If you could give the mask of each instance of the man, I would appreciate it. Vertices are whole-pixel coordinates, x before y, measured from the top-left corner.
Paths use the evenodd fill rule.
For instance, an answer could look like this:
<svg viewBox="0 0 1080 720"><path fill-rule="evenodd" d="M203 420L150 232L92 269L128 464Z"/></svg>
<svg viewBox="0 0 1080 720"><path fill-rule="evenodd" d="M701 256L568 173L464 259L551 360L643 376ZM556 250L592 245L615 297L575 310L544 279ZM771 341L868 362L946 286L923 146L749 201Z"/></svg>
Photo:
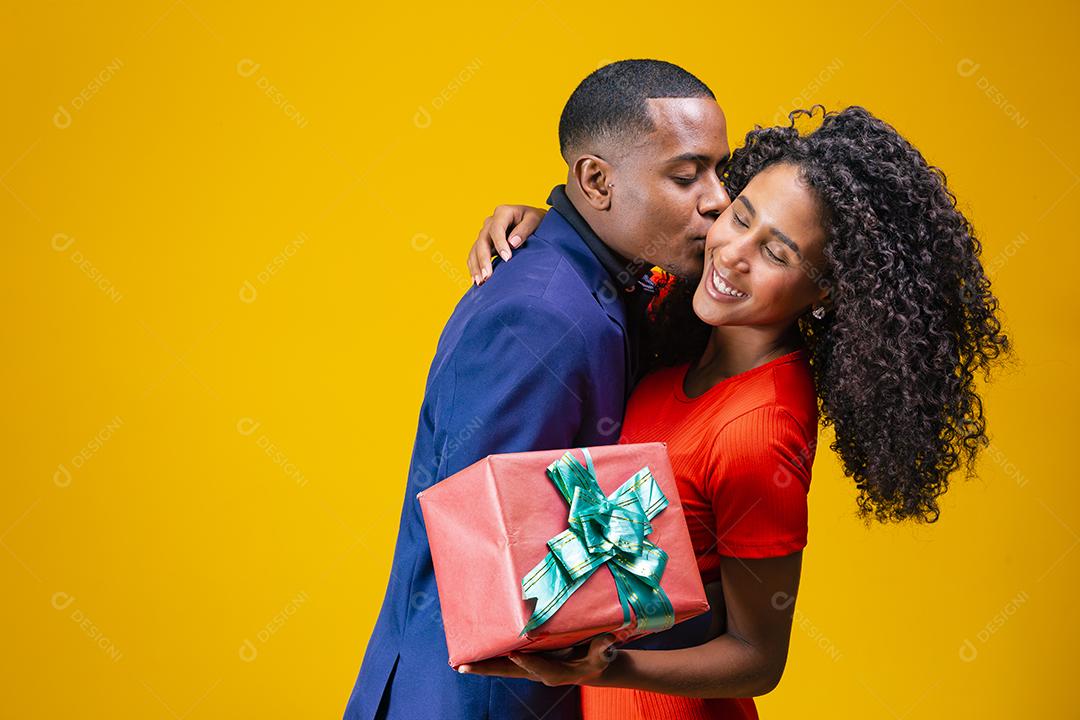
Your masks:
<svg viewBox="0 0 1080 720"><path fill-rule="evenodd" d="M416 493L489 454L610 444L618 439L624 408L636 374L636 326L651 289L642 276L655 264L677 274L701 272L705 234L729 202L718 177L729 154L724 116L711 91L695 77L668 62L635 60L607 64L582 81L565 105L559 125L560 148L568 166L567 185L555 187L548 201L554 206L517 256L481 287L471 287L458 304L442 332L429 373L417 431L393 564L385 598L346 712L346 720L482 719L539 718L558 720L579 717L578 688L550 687L525 680L457 674L450 667L429 548Z"/></svg>

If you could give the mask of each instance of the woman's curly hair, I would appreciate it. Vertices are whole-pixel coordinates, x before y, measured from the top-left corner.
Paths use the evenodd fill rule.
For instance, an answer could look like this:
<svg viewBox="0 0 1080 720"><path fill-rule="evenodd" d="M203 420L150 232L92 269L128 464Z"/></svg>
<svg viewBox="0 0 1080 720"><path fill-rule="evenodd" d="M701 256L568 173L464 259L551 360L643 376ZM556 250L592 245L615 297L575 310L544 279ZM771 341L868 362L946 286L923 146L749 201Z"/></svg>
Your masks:
<svg viewBox="0 0 1080 720"><path fill-rule="evenodd" d="M829 309L821 320L807 313L796 321L809 354L823 425L835 428L833 448L840 456L845 473L855 479L860 517L884 522L910 519L934 523L940 514L937 498L947 490L950 474L963 464L971 476L977 451L988 443L981 399L976 391L976 374L988 377L993 362L1011 351L998 317L998 304L980 261L981 245L942 174L893 128L860 106L830 113L816 106L791 113L789 126L756 128L747 134L745 145L733 153L723 180L734 198L758 172L776 163L793 163L822 207L826 232L825 265L818 280L830 287ZM691 304L698 278L673 278L661 289L662 299L653 303L644 347L647 367L671 365L698 358L712 329L694 315ZM824 112L819 128L801 135L795 126L799 117L813 117L818 108Z"/></svg>

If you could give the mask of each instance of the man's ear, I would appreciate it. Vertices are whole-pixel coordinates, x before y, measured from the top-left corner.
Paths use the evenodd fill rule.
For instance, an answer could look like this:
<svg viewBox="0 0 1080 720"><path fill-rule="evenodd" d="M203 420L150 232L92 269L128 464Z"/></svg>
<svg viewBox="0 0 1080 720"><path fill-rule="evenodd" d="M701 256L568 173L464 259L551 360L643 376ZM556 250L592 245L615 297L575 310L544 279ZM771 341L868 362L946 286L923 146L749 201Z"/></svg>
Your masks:
<svg viewBox="0 0 1080 720"><path fill-rule="evenodd" d="M605 211L610 208L613 187L612 176L612 167L608 162L595 155L582 155L575 160L572 170L572 177L586 201L596 210Z"/></svg>

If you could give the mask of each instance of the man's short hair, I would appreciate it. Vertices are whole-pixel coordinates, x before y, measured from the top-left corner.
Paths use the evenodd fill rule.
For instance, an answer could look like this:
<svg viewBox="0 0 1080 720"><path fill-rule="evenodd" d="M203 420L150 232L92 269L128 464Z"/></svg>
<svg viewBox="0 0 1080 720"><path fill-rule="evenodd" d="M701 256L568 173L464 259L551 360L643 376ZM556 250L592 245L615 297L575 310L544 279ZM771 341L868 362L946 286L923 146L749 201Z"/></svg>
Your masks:
<svg viewBox="0 0 1080 720"><path fill-rule="evenodd" d="M574 90L563 109L559 124L560 151L568 163L572 161L571 155L591 148L599 143L615 141L623 145L654 130L646 100L652 98L716 98L710 88L689 72L669 62L647 59L616 61L599 68L586 77Z"/></svg>

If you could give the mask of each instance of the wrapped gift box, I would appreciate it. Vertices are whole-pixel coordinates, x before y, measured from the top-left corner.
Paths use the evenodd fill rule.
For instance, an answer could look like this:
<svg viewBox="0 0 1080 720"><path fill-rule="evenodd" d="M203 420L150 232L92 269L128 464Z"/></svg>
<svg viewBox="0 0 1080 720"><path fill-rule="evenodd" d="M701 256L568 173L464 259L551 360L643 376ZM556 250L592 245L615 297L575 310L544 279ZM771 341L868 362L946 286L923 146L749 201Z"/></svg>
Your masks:
<svg viewBox="0 0 1080 720"><path fill-rule="evenodd" d="M668 617L668 626L709 611L665 443L642 443L490 455L418 494L430 544L451 666L455 668L462 664L502 656L516 650L534 651L566 648L605 632L615 632L620 641L665 629L646 616L644 629L635 622L624 628L626 613L613 572L606 565L618 565L609 559L591 570L554 613L537 625L533 607L544 600L523 599L523 581L540 563L551 563L559 548L549 548L548 541L562 535L553 545L583 550L568 533L571 504L548 473L549 467L584 469L591 457L600 504L579 504L602 515L617 504L601 498L621 499L628 506L627 488L638 488L642 504L651 506L644 539L667 554L658 585L670 603L660 614ZM596 548L601 520L576 534L591 551ZM623 581L622 597L641 596ZM630 527L607 515L608 527ZM656 614L658 606L654 594L648 608ZM552 578L544 571L537 590ZM586 555L595 566L599 554Z"/></svg>

